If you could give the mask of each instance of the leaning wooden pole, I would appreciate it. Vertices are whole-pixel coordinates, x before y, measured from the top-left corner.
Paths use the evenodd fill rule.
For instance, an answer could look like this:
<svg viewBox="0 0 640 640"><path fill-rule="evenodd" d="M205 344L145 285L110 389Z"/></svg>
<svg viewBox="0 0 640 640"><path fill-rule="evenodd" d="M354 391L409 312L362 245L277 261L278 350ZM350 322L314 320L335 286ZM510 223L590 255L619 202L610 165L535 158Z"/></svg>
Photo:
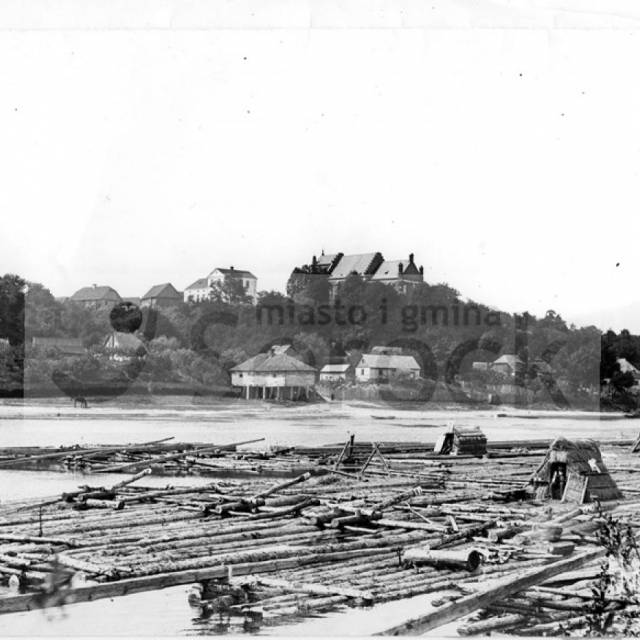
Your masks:
<svg viewBox="0 0 640 640"><path fill-rule="evenodd" d="M605 548L588 551L574 557L551 564L536 568L524 573L495 582L481 592L465 597L426 614L412 619L376 634L377 635L419 635L465 616L476 610L487 606L510 595L539 584L552 577L565 572L574 570L593 560L602 557L606 552Z"/></svg>

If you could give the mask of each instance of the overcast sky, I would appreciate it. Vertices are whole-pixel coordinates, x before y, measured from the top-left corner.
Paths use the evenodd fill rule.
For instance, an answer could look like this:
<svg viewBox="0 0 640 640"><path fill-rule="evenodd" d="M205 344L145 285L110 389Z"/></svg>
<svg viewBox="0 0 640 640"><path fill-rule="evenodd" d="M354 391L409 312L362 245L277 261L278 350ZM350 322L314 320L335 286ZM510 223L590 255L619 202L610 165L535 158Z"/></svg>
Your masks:
<svg viewBox="0 0 640 640"><path fill-rule="evenodd" d="M414 252L428 282L448 282L465 296L510 311L555 309L568 318L583 317L593 310L621 307L639 299L640 54L639 10L630 2L581 2L581 12L570 11L573 2L368 2L369 12L353 2L280 2L215 4L217 13L198 2L127 3L119 16L101 13L97 4L41 2L42 11L25 18L11 2L0 7L0 52L1 210L0 272L16 272L64 296L89 283L110 284L124 296L140 296L153 284L170 281L180 290L218 265L249 269L258 276L258 289L283 289L291 269L321 252L380 252L391 260ZM640 327L631 315L619 321Z"/></svg>

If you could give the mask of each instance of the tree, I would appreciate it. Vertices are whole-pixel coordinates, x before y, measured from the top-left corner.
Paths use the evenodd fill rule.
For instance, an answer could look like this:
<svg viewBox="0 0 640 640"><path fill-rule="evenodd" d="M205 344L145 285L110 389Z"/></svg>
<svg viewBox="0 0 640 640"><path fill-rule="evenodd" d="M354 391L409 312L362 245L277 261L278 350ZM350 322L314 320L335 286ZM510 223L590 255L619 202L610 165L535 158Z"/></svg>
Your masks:
<svg viewBox="0 0 640 640"><path fill-rule="evenodd" d="M18 275L12 274L7 274L0 278L0 338L6 338L13 347L24 343L25 294L26 281Z"/></svg>
<svg viewBox="0 0 640 640"><path fill-rule="evenodd" d="M290 277L287 283L287 294L296 304L316 306L324 304L328 304L330 295L330 286L327 274L317 273L302 273L294 272Z"/></svg>
<svg viewBox="0 0 640 640"><path fill-rule="evenodd" d="M210 299L212 302L223 303L234 305L245 304L251 304L253 300L251 296L245 291L241 278L226 275L224 280L212 282L210 289Z"/></svg>

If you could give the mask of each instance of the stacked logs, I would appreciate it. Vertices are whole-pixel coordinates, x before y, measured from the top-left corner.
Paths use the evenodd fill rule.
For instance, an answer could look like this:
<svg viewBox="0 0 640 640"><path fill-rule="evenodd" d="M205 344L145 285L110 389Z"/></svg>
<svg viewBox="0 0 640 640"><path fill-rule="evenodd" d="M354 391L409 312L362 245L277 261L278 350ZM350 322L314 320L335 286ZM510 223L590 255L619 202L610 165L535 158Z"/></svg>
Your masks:
<svg viewBox="0 0 640 640"><path fill-rule="evenodd" d="M189 600L205 618L219 612L243 625L279 624L294 617L349 606L368 605L432 593L434 610L447 611L484 590L488 581L511 581L526 571L555 566L563 559L597 547L593 531L601 515L592 505L577 507L560 503L540 503L519 492L538 463L532 458L452 459L408 458L406 449L397 460L378 443L358 454L343 446L329 462L289 478L273 481L258 476L241 480L224 479L197 486L159 488L142 485L153 465L139 469L140 463L154 457L171 457L185 450L158 453L157 449L138 451L139 460L117 462L122 473L136 473L106 488L95 482L44 502L28 501L4 505L0 510L0 582L17 594L0 598L0 613L60 602L104 597L179 584L198 584ZM588 599L587 575L598 565L591 563L561 588L545 580L514 592L502 593L460 626L461 633L472 634L495 630L551 629L571 622ZM638 526L637 504L630 500L606 506ZM383 473L369 473L375 463ZM346 458L351 469L338 468ZM632 464L618 457L620 467ZM228 456L221 445L215 450Z"/></svg>

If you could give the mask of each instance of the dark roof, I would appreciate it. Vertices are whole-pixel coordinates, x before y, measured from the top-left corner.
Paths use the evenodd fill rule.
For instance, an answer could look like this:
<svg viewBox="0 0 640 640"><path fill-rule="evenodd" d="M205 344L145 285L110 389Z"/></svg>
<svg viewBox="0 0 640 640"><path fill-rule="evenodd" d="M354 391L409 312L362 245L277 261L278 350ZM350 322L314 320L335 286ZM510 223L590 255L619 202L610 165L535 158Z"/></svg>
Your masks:
<svg viewBox="0 0 640 640"><path fill-rule="evenodd" d="M180 294L171 283L162 283L164 284L153 285L150 289L142 298L143 300L147 299L156 298L179 298L183 297Z"/></svg>
<svg viewBox="0 0 640 640"><path fill-rule="evenodd" d="M346 255L343 256L331 272L331 279L347 278L351 274L355 272L360 275L367 275L371 273L373 267L378 259L382 261L382 256L378 253L373 253Z"/></svg>
<svg viewBox="0 0 640 640"><path fill-rule="evenodd" d="M141 298L139 297L123 297L121 301L126 302L139 306L141 302Z"/></svg>
<svg viewBox="0 0 640 640"><path fill-rule="evenodd" d="M208 286L208 282L207 278L200 278L194 282L186 288L186 291L193 289L200 289L207 288Z"/></svg>
<svg viewBox="0 0 640 640"><path fill-rule="evenodd" d="M75 292L71 297L72 301L82 302L89 301L120 301L121 299L116 290L109 286L90 286L88 287L84 287Z"/></svg>
<svg viewBox="0 0 640 640"><path fill-rule="evenodd" d="M314 368L298 359L283 353L260 353L231 369L231 371L264 372L282 372L286 371L307 372L315 372Z"/></svg>
<svg viewBox="0 0 640 640"><path fill-rule="evenodd" d="M211 272L216 271L221 273L226 276L252 278L257 280L256 276L251 273L250 271L237 269L233 268L222 268L218 267Z"/></svg>

